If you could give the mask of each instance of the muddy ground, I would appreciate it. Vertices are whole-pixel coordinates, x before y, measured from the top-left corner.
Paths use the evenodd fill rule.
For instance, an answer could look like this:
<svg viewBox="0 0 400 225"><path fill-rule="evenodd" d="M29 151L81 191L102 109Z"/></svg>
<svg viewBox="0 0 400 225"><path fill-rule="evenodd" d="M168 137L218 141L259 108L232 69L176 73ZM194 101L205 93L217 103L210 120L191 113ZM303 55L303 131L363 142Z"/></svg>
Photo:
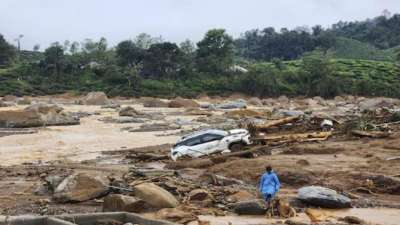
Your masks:
<svg viewBox="0 0 400 225"><path fill-rule="evenodd" d="M92 174L98 174L119 179L128 173L130 167L151 167L161 169L172 161L168 159L152 161L147 160L141 161L135 160L134 152L147 152L168 155L171 146L181 134L210 124L198 122L210 117L190 113L184 108L144 108L139 99L115 99L122 107L131 106L146 114L156 115L157 119L147 117L142 123L126 123L104 122L105 118L118 118L118 109L107 108L75 104L76 99L69 97L39 97L35 101L56 103L63 107L65 111L75 113L87 113L81 120L81 125L45 127L12 130L0 136L0 215L44 214L51 215L66 213L102 212L102 198L79 203L60 204L53 201L50 194L38 194L39 188L43 182L43 178L49 175L67 175L77 171ZM400 159L387 160L400 155L400 133L395 125L389 138L379 139L340 135L334 136L325 141L301 143L289 143L271 147L273 155L263 155L253 158L231 158L225 162L201 168L182 169L181 173L188 178L196 180L205 174L216 174L241 180L256 191L257 182L267 164L271 165L279 176L283 186L278 196L291 202L296 197L298 188L310 185L319 185L333 189L351 196L354 209L328 211L329 217L336 218L350 215L359 217L373 224L400 224L400 187L393 184L385 177L400 178ZM286 219L268 219L264 217L238 217L229 212L220 209L217 214L212 209L201 215L200 219L209 221L214 224L272 224ZM126 127L133 129L155 121L172 124L186 122L178 130L135 132L126 132ZM328 103L314 105L320 112L332 112L332 108L340 108L340 113L345 114L352 109L343 109L345 104L335 105L335 101L345 101L339 98ZM251 110L273 112L275 105L248 105ZM311 222L299 205L297 221ZM293 103L281 104L282 100L275 99L280 108L293 107ZM211 114L216 116L223 115L227 110L210 110ZM20 109L25 106L2 107L0 110ZM199 102L216 102L222 100L200 99ZM225 217L216 217L222 213ZM308 100L301 99L302 104ZM150 212L146 216L153 217Z"/></svg>

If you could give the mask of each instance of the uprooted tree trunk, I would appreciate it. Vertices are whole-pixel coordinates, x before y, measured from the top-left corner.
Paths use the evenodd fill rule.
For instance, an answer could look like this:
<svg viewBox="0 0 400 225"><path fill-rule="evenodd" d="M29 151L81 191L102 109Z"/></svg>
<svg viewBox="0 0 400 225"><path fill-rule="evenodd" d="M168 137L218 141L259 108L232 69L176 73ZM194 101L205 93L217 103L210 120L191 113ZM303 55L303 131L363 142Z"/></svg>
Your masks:
<svg viewBox="0 0 400 225"><path fill-rule="evenodd" d="M249 124L249 129L252 133L255 132L260 131L264 131L276 126L283 125L288 123L295 122L301 118L298 116L292 116L294 117L289 117L277 120L270 121L266 123L262 124Z"/></svg>

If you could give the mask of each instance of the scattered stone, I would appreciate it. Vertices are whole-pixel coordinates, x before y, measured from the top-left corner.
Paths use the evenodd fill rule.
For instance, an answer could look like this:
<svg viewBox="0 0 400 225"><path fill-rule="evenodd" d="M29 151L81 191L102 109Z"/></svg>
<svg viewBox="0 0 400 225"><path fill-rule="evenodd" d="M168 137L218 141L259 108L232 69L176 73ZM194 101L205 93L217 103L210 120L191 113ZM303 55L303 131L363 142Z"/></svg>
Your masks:
<svg viewBox="0 0 400 225"><path fill-rule="evenodd" d="M208 179L210 184L221 186L238 185L243 185L244 183L243 181L233 178L229 178L219 175L212 174L208 174Z"/></svg>
<svg viewBox="0 0 400 225"><path fill-rule="evenodd" d="M137 118L131 117L124 116L116 118L111 117L107 117L101 118L98 120L107 123L143 123L147 122L143 119L141 118Z"/></svg>
<svg viewBox="0 0 400 225"><path fill-rule="evenodd" d="M188 195L188 200L191 201L204 201L204 200L212 198L211 194L206 190L202 189L193 189Z"/></svg>
<svg viewBox="0 0 400 225"><path fill-rule="evenodd" d="M140 183L142 184L135 185L133 184L134 195L143 200L150 205L157 208L174 208L178 206L179 204L178 200L170 193L164 189L158 186L153 183Z"/></svg>
<svg viewBox="0 0 400 225"><path fill-rule="evenodd" d="M216 108L223 109L234 109L247 108L247 103L246 101L242 99L237 99L239 100L224 103L220 104L217 105Z"/></svg>
<svg viewBox="0 0 400 225"><path fill-rule="evenodd" d="M187 115L191 115L200 116L202 115L207 116L211 116L212 114L212 112L208 111L195 108L190 108L186 110L185 113Z"/></svg>
<svg viewBox="0 0 400 225"><path fill-rule="evenodd" d="M250 98L248 101L249 104L251 105L258 106L262 106L263 104L261 100L259 98L253 97L254 98Z"/></svg>
<svg viewBox="0 0 400 225"><path fill-rule="evenodd" d="M357 217L353 216L347 216L343 218L344 221L350 224L364 224L367 223L363 220Z"/></svg>
<svg viewBox="0 0 400 225"><path fill-rule="evenodd" d="M236 203L235 203L232 205L235 212L236 213L240 215L265 215L267 208L266 210L266 205L264 201L259 199L257 200L244 201Z"/></svg>
<svg viewBox="0 0 400 225"><path fill-rule="evenodd" d="M83 173L76 173L64 179L57 187L55 191L53 196L56 201L61 203L74 202L81 202L89 200L100 197L106 194L108 191L107 183L99 177L94 176Z"/></svg>
<svg viewBox="0 0 400 225"><path fill-rule="evenodd" d="M298 198L303 202L311 205L328 208L347 208L351 207L351 199L343 195L338 194L335 190L329 189L324 187L316 186L309 186L299 189L298 195Z"/></svg>
<svg viewBox="0 0 400 225"><path fill-rule="evenodd" d="M197 108L201 106L195 101L190 99L184 99L179 97L169 102L168 107L171 108Z"/></svg>
<svg viewBox="0 0 400 225"><path fill-rule="evenodd" d="M243 190L239 190L239 191L225 198L229 202L235 203L233 202L239 202L248 201L256 199L256 197L252 194L247 191Z"/></svg>
<svg viewBox="0 0 400 225"><path fill-rule="evenodd" d="M143 124L138 128L123 128L123 130L126 130L130 132L148 132L159 131L174 130L181 129L181 126L173 124L165 123L155 123L151 124Z"/></svg>
<svg viewBox="0 0 400 225"><path fill-rule="evenodd" d="M360 102L359 105L360 111L366 111L364 110L373 111L377 109L385 107L388 108L393 108L394 105L398 105L400 104L400 100L396 99L380 97L378 98L374 98L366 99Z"/></svg>
<svg viewBox="0 0 400 225"><path fill-rule="evenodd" d="M109 104L109 100L107 96L104 92L90 92L84 97L80 100L79 101L80 104L89 105L104 105Z"/></svg>
<svg viewBox="0 0 400 225"><path fill-rule="evenodd" d="M120 211L133 212L138 213L143 211L145 208L145 203L143 200L130 196L118 194L113 194L106 196L104 199L103 208L103 212L122 212Z"/></svg>
<svg viewBox="0 0 400 225"><path fill-rule="evenodd" d="M121 107L121 105L117 103L111 103L101 106L102 109L117 109Z"/></svg>

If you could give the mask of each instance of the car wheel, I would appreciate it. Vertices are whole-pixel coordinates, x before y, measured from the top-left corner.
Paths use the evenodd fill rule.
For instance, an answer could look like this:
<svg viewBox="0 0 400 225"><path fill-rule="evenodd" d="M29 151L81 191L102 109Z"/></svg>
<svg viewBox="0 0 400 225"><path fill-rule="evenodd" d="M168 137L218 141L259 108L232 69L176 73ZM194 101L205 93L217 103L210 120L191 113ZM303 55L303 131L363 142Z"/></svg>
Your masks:
<svg viewBox="0 0 400 225"><path fill-rule="evenodd" d="M240 151L244 148L244 144L240 142L238 143L234 143L229 146L229 150L233 151L231 152L236 152Z"/></svg>

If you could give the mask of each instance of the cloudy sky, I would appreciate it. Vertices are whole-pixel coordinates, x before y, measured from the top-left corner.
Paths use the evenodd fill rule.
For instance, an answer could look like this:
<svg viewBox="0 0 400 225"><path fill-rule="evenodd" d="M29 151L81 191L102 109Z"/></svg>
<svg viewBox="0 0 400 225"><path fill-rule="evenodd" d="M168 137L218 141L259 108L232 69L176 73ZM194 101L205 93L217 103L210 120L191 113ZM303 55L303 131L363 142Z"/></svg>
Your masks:
<svg viewBox="0 0 400 225"><path fill-rule="evenodd" d="M72 40L81 41L87 38L98 39L104 36L112 46L122 40L132 38L141 32L145 32L155 36L161 35L166 40L179 42L187 38L198 41L209 28L226 28L230 34L236 37L246 30L271 26L279 29L283 27L293 28L297 26L321 24L327 26L340 20L348 21L353 20L361 20L379 15L386 9L393 13L400 13L400 0L0 0L0 31L11 43L20 33L24 35L21 48L30 49L36 44L40 44L43 48L56 41Z"/></svg>

